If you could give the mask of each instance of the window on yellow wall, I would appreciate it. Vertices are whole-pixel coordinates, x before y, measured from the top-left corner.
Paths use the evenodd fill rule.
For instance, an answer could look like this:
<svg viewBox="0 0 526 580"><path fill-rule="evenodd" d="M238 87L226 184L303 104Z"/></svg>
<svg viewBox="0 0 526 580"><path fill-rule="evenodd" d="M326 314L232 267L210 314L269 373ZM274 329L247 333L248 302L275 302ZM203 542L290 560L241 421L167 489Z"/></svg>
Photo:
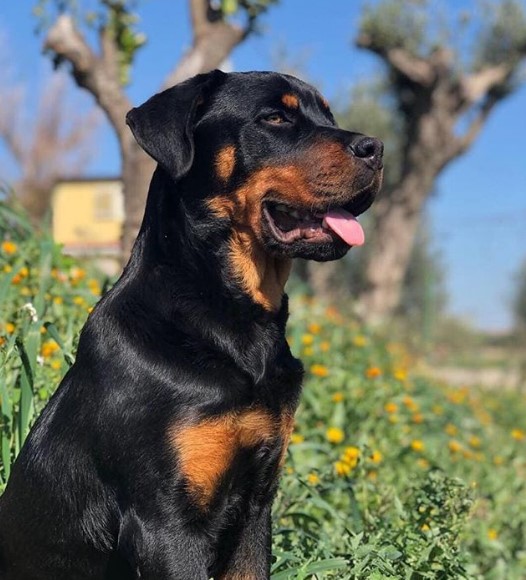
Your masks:
<svg viewBox="0 0 526 580"><path fill-rule="evenodd" d="M96 189L94 199L94 221L123 221L123 205L122 192L120 188L102 187Z"/></svg>

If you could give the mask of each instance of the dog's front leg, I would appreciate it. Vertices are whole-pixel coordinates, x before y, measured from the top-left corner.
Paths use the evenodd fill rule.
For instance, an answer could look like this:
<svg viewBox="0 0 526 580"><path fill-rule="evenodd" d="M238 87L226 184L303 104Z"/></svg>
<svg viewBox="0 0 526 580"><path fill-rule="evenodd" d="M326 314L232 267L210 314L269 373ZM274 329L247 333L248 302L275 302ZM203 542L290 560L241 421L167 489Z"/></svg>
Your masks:
<svg viewBox="0 0 526 580"><path fill-rule="evenodd" d="M118 539L118 549L120 556L126 560L133 571L137 580L208 580L207 565L209 554L205 541L198 536L181 529L180 522L163 518L141 518L134 510L130 509L124 515Z"/></svg>
<svg viewBox="0 0 526 580"><path fill-rule="evenodd" d="M268 580L270 576L271 550L271 502L264 506L255 508L250 511L240 531L237 542L229 559L222 570L215 576L215 580Z"/></svg>

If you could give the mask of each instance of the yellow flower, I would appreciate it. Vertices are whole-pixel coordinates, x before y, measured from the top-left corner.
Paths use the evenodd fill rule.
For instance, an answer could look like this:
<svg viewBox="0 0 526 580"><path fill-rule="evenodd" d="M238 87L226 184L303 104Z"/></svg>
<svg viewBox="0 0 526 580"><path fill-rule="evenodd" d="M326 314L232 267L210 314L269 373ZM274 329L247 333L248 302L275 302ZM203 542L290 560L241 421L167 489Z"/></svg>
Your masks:
<svg viewBox="0 0 526 580"><path fill-rule="evenodd" d="M45 342L44 342L41 348L41 355L45 358L49 357L55 353L59 348L58 344L53 340L49 340Z"/></svg>
<svg viewBox="0 0 526 580"><path fill-rule="evenodd" d="M419 413L415 413L412 417L412 421L417 424L420 424L424 422L424 418L423 414Z"/></svg>
<svg viewBox="0 0 526 580"><path fill-rule="evenodd" d="M311 334L304 334L301 339L302 344L308 346L313 344L314 340L314 336Z"/></svg>
<svg viewBox="0 0 526 580"><path fill-rule="evenodd" d="M25 296L29 296L31 293L30 289L27 287L22 287L20 290L20 295Z"/></svg>
<svg viewBox="0 0 526 580"><path fill-rule="evenodd" d="M512 438L518 441L521 441L525 439L526 435L524 431L522 429L514 428L511 432L511 434Z"/></svg>
<svg viewBox="0 0 526 580"><path fill-rule="evenodd" d="M368 378L376 378L382 375L382 372L380 368L376 367L371 367L366 370L365 375Z"/></svg>
<svg viewBox="0 0 526 580"><path fill-rule="evenodd" d="M391 424L395 424L399 422L399 418L397 415L393 414L392 414L390 415L389 415L388 419Z"/></svg>
<svg viewBox="0 0 526 580"><path fill-rule="evenodd" d="M311 485L316 485L320 483L320 479L318 475L315 473L309 473L307 477L307 482Z"/></svg>
<svg viewBox="0 0 526 580"><path fill-rule="evenodd" d="M459 442L455 440L452 440L448 442L448 446L449 450L453 453L457 453L461 451L462 450L462 446Z"/></svg>
<svg viewBox="0 0 526 580"><path fill-rule="evenodd" d="M367 478L373 481L376 481L378 476L378 475L377 471L371 471L367 474Z"/></svg>
<svg viewBox="0 0 526 580"><path fill-rule="evenodd" d="M432 410L433 414L438 415L438 416L443 415L444 411L444 408L440 405L437 404L432 407Z"/></svg>
<svg viewBox="0 0 526 580"><path fill-rule="evenodd" d="M85 278L86 274L85 270L81 268L77 267L72 267L70 271L70 277L73 282L77 282Z"/></svg>
<svg viewBox="0 0 526 580"><path fill-rule="evenodd" d="M403 402L407 409L411 411L417 411L419 410L419 406L410 396L406 395L403 399Z"/></svg>
<svg viewBox="0 0 526 580"><path fill-rule="evenodd" d="M321 331L321 327L320 324L316 323L312 323L308 325L308 329L310 333L314 335L319 333Z"/></svg>
<svg viewBox="0 0 526 580"><path fill-rule="evenodd" d="M413 451L417 452L421 452L424 450L425 446L423 442L423 441L416 439L411 442L410 446Z"/></svg>
<svg viewBox="0 0 526 580"><path fill-rule="evenodd" d="M395 379L400 381L404 381L406 380L408 375L406 370L404 369L399 368L394 370L393 375Z"/></svg>
<svg viewBox="0 0 526 580"><path fill-rule="evenodd" d="M15 328L16 328L14 324L10 322L7 322L5 326L5 329L8 334L12 334L15 330Z"/></svg>
<svg viewBox="0 0 526 580"><path fill-rule="evenodd" d="M50 364L51 368L55 370L59 370L61 367L61 363L59 360L55 359L53 360L52 360Z"/></svg>
<svg viewBox="0 0 526 580"><path fill-rule="evenodd" d="M29 275L29 271L27 267L22 267L19 271L19 275L23 278L27 277Z"/></svg>
<svg viewBox="0 0 526 580"><path fill-rule="evenodd" d="M496 455L493 459L493 463L498 466L498 465L502 465L504 463L504 459L502 456Z"/></svg>
<svg viewBox="0 0 526 580"><path fill-rule="evenodd" d="M310 357L308 356L313 356L314 352L314 351L313 347L309 346L306 346L303 351L304 356Z"/></svg>
<svg viewBox="0 0 526 580"><path fill-rule="evenodd" d="M467 393L465 390L455 390L457 391L452 391L446 395L448 399L451 403L459 405L464 403L465 399L466 399Z"/></svg>
<svg viewBox="0 0 526 580"><path fill-rule="evenodd" d="M393 402L390 402L385 404L384 409L387 413L392 414L396 413L398 409L398 405L397 404Z"/></svg>
<svg viewBox="0 0 526 580"><path fill-rule="evenodd" d="M291 436L291 443L294 444L302 443L304 440L304 436L302 435L297 433L293 433Z"/></svg>
<svg viewBox="0 0 526 580"><path fill-rule="evenodd" d="M326 341L322 341L319 346L321 351L323 352L327 352L330 348L330 342Z"/></svg>
<svg viewBox="0 0 526 580"><path fill-rule="evenodd" d="M330 443L334 443L336 444L340 443L344 440L345 436L343 430L337 427L331 427L327 429L326 434L326 438Z"/></svg>
<svg viewBox="0 0 526 580"><path fill-rule="evenodd" d="M6 341L6 339L4 337L0 336L0 347L4 345Z"/></svg>
<svg viewBox="0 0 526 580"><path fill-rule="evenodd" d="M335 471L338 476L345 476L349 475L352 469L350 465L347 463L340 461L336 461L334 464Z"/></svg>
<svg viewBox="0 0 526 580"><path fill-rule="evenodd" d="M17 246L14 242L7 240L3 242L2 242L1 246L2 250L5 254L11 255L15 253L17 250Z"/></svg>
<svg viewBox="0 0 526 580"><path fill-rule="evenodd" d="M83 306L85 305L85 301L83 297L79 296L74 296L72 302L73 300L73 303L79 306Z"/></svg>
<svg viewBox="0 0 526 580"><path fill-rule="evenodd" d="M63 304L63 298L61 296L57 296L53 298L53 302L56 304Z"/></svg>
<svg viewBox="0 0 526 580"><path fill-rule="evenodd" d="M293 468L291 466L287 466L286 471L286 472L288 475L292 475L294 472Z"/></svg>
<svg viewBox="0 0 526 580"><path fill-rule="evenodd" d="M344 453L342 455L342 460L349 462L356 460L356 464L360 456L360 449L354 446L349 446L344 449Z"/></svg>
<svg viewBox="0 0 526 580"><path fill-rule="evenodd" d="M324 377L328 376L329 372L329 370L323 365L317 364L313 364L310 368L311 373L316 376L320 377Z"/></svg>
<svg viewBox="0 0 526 580"><path fill-rule="evenodd" d="M449 423L445 426L444 431L450 436L455 436L458 432L458 430L456 426L450 423Z"/></svg>
<svg viewBox="0 0 526 580"><path fill-rule="evenodd" d="M378 464L382 462L383 458L383 457L382 453L378 450L374 450L370 458L370 460L374 463Z"/></svg>
<svg viewBox="0 0 526 580"><path fill-rule="evenodd" d="M424 458L418 458L416 462L419 467L423 469L428 469L430 466L430 464L428 460Z"/></svg>
<svg viewBox="0 0 526 580"><path fill-rule="evenodd" d="M367 343L367 339L365 336L361 335L356 335L353 339L352 341L354 346L359 347L364 347Z"/></svg>
<svg viewBox="0 0 526 580"><path fill-rule="evenodd" d="M426 532L430 531L430 527L429 525L424 523L421 527L421 531Z"/></svg>
<svg viewBox="0 0 526 580"><path fill-rule="evenodd" d="M344 400L344 396L343 393L339 392L337 392L333 394L331 398L333 402L338 403L338 402L342 402Z"/></svg>
<svg viewBox="0 0 526 580"><path fill-rule="evenodd" d="M478 448L481 446L481 442L480 438L474 435L472 435L469 439L469 445L474 448Z"/></svg>
<svg viewBox="0 0 526 580"><path fill-rule="evenodd" d="M101 292L101 288L97 279L89 279L87 283L88 287L93 294L96 295L100 295Z"/></svg>
<svg viewBox="0 0 526 580"><path fill-rule="evenodd" d="M12 270L12 266L8 264L5 264L3 268L3 272L6 273L10 273Z"/></svg>
<svg viewBox="0 0 526 580"><path fill-rule="evenodd" d="M494 541L498 539L498 535L497 531L493 528L489 528L487 532L487 536L489 540Z"/></svg>

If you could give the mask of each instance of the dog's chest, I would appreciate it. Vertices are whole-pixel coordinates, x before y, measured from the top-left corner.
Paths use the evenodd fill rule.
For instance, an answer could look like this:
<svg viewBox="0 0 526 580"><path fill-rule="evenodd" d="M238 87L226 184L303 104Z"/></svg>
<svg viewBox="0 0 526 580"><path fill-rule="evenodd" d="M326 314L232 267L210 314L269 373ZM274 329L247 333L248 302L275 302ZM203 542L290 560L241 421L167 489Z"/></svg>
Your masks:
<svg viewBox="0 0 526 580"><path fill-rule="evenodd" d="M288 443L293 427L293 412L288 410L276 415L262 408L253 407L231 412L208 418L187 426L172 429L170 435L172 447L176 453L178 465L185 482L185 486L195 502L202 508L208 507L222 487L231 485L233 479L242 472L258 480L261 466L270 467L270 472L277 472L284 460Z"/></svg>
<svg viewBox="0 0 526 580"><path fill-rule="evenodd" d="M294 413L301 383L301 366L293 372L274 373L265 384L258 387L274 399L279 396L280 403L271 405L262 399L256 400L248 405L197 419L184 424L175 424L169 431L169 440L186 490L196 505L206 511L216 500L220 501L231 492L238 493L240 485L251 487L258 493L272 489L286 456L287 448L294 425ZM281 396L276 394L281 384Z"/></svg>

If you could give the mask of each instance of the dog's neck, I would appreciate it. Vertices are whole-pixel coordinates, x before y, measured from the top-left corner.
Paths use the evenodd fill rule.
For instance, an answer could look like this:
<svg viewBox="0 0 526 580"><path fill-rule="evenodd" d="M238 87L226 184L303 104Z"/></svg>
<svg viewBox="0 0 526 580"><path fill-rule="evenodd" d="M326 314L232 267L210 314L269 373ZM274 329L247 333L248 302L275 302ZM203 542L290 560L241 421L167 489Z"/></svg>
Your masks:
<svg viewBox="0 0 526 580"><path fill-rule="evenodd" d="M232 238L228 260L230 269L240 285L254 301L262 306L266 311L277 312L281 305L284 289L290 273L292 262L290 258L281 258L270 255L264 250L256 239L246 231L234 229L232 233Z"/></svg>
<svg viewBox="0 0 526 580"><path fill-rule="evenodd" d="M285 285L289 276L292 263L291 259L273 256L266 252L253 234L246 228L220 225L215 217L206 216L197 218L180 196L177 186L161 168L157 168L152 179L142 226L130 263L142 263L145 259L151 264L163 264L180 271L181 277L191 282L192 276L198 276L200 280L220 276L223 287L231 290L233 295L241 295L250 300L272 316L279 312L285 291Z"/></svg>

